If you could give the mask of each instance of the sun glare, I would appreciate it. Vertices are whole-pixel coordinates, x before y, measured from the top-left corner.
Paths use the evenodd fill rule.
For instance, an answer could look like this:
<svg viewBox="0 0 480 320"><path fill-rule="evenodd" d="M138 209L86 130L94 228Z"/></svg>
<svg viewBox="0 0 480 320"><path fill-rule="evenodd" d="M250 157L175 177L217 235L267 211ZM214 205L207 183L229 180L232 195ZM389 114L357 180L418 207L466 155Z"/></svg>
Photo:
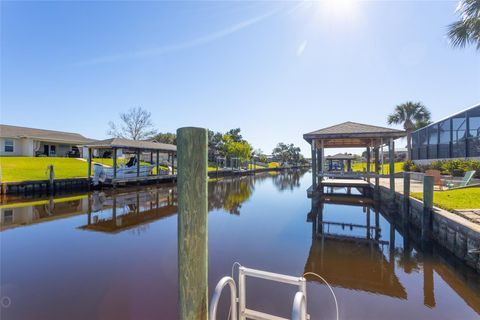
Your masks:
<svg viewBox="0 0 480 320"><path fill-rule="evenodd" d="M315 1L319 10L331 17L349 17L353 15L355 11L357 0L318 0L320 1Z"/></svg>

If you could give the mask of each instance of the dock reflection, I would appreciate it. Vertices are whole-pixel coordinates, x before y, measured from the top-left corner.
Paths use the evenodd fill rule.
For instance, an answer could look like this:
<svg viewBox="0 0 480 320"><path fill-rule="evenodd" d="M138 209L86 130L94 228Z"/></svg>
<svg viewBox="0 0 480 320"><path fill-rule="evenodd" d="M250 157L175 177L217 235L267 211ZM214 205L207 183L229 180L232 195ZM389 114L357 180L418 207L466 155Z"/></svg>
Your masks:
<svg viewBox="0 0 480 320"><path fill-rule="evenodd" d="M362 194L342 193L339 188L336 192L316 196L311 199L311 210L307 215L307 221L312 223L312 240L307 260L304 268L305 272L314 272L323 276L334 286L402 299L408 299L408 291L402 283L401 274L423 273L423 304L430 308L436 307L435 286L436 274L471 307L480 315L480 284L476 273L451 254L435 243L426 243L421 241L420 231L416 229L406 221L401 220L401 214L381 211L379 204L367 199ZM349 223L344 221L327 221L325 212L333 204L337 213L341 205L359 207L355 212L364 216L364 223ZM308 280L317 281L316 277L309 277Z"/></svg>

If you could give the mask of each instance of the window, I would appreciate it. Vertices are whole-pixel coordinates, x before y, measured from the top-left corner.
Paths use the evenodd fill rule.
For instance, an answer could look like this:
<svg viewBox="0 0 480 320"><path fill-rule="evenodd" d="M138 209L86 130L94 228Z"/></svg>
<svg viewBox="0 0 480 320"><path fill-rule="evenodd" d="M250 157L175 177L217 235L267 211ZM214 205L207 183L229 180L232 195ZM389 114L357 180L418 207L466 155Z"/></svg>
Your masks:
<svg viewBox="0 0 480 320"><path fill-rule="evenodd" d="M426 128L419 130L418 135L419 133L419 159L427 159L427 146L428 142L427 137L427 128Z"/></svg>
<svg viewBox="0 0 480 320"><path fill-rule="evenodd" d="M457 158L461 158L466 156L466 117L465 113L452 117L452 131L453 135L452 144L452 157Z"/></svg>
<svg viewBox="0 0 480 320"><path fill-rule="evenodd" d="M4 150L4 152L14 152L14 140L12 139L5 139Z"/></svg>
<svg viewBox="0 0 480 320"><path fill-rule="evenodd" d="M428 158L431 159L435 159L437 158L437 154L438 134L438 125L436 124L428 127L428 145L429 143L428 150Z"/></svg>
<svg viewBox="0 0 480 320"><path fill-rule="evenodd" d="M444 121L439 124L439 139L438 158L450 158L450 153L451 131L451 123L450 119Z"/></svg>
<svg viewBox="0 0 480 320"><path fill-rule="evenodd" d="M469 126L468 139L468 157L480 157L480 107L478 107L473 109L468 112L468 122Z"/></svg>
<svg viewBox="0 0 480 320"><path fill-rule="evenodd" d="M412 132L412 160L416 160L420 158L418 156L419 148L419 143L418 139L419 135L418 132L414 132L413 134Z"/></svg>

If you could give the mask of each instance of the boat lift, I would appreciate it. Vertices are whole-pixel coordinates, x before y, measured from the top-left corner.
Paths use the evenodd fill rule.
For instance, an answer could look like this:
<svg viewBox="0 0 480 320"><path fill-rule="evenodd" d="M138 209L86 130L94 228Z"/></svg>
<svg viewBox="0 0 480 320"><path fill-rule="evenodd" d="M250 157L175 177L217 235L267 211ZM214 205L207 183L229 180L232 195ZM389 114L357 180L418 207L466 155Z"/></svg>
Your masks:
<svg viewBox="0 0 480 320"><path fill-rule="evenodd" d="M311 318L307 313L306 296L307 298L306 285L306 279L303 277L298 277L280 274L253 269L240 266L238 278L238 299L237 296L237 287L233 277L226 276L221 279L216 286L213 294L210 306L209 315L209 320L216 320L217 309L221 294L225 286L230 286L231 306L231 320L244 320L248 319L259 320L307 320ZM246 308L246 277L248 276L273 281L297 286L298 290L294 298L291 317L289 319Z"/></svg>

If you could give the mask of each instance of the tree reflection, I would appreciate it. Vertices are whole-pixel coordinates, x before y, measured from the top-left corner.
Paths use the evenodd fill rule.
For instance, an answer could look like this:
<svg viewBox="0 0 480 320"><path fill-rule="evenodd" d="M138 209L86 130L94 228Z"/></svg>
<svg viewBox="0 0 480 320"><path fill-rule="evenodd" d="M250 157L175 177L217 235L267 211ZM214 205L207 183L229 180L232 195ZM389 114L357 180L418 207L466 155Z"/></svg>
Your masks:
<svg viewBox="0 0 480 320"><path fill-rule="evenodd" d="M253 192L255 180L255 178L251 176L246 176L238 178L220 180L209 184L208 188L209 198L209 211L222 208L223 209L231 214L240 215L240 211L242 204L250 198Z"/></svg>
<svg viewBox="0 0 480 320"><path fill-rule="evenodd" d="M282 192L288 190L292 191L293 190L300 187L300 179L307 171L299 169L293 169L281 173L272 177L274 185L276 186L278 190Z"/></svg>

